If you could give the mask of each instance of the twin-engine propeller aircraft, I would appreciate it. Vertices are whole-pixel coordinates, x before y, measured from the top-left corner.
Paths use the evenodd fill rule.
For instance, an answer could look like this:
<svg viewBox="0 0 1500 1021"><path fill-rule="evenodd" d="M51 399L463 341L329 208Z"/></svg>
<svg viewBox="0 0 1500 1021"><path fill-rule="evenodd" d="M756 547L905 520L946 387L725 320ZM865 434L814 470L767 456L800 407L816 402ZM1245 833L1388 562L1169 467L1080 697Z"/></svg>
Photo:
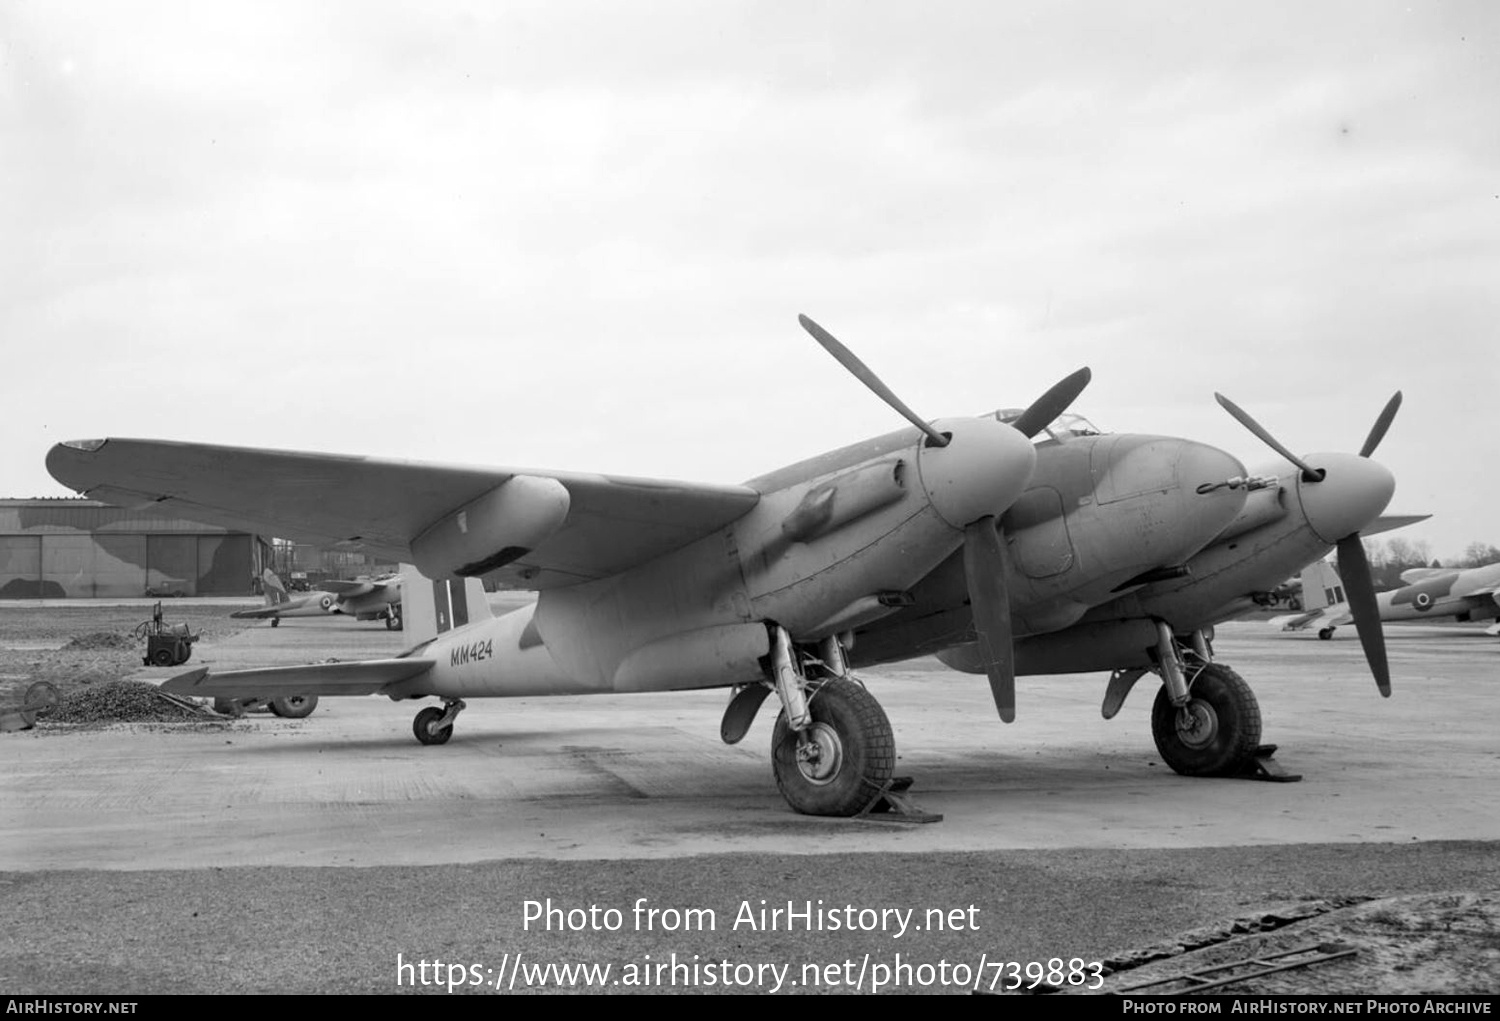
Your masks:
<svg viewBox="0 0 1500 1021"><path fill-rule="evenodd" d="M1252 690L1237 673L1213 659L1212 626L1265 604L1282 581L1337 547L1363 648L1381 695L1390 696L1390 680L1379 613L1361 535L1407 524L1422 517L1380 518L1394 491L1394 477L1371 457L1401 405L1397 392L1379 415L1358 455L1325 452L1297 458L1229 399L1216 395L1227 411L1286 459L1250 475L1204 484L1197 491L1206 496L1218 488L1244 493L1243 505L1210 542L1172 568L1152 573L1138 587L1092 606L1069 626L1020 640L1015 647L1020 674L1112 670L1101 708L1106 719L1115 716L1135 682L1149 671L1163 678L1152 712L1153 735L1164 760L1181 775L1231 776L1253 767L1261 736L1261 714ZM954 603L951 563L936 572L914 591L916 606L939 607L925 614L914 609L854 634L856 666L933 650L954 669L979 672L983 662L972 644L962 644L963 613ZM1041 457L1033 486L1046 485L1045 469L1061 470L1065 461ZM1024 507L1024 496L1002 521Z"/></svg>
<svg viewBox="0 0 1500 1021"><path fill-rule="evenodd" d="M398 659L213 674L200 671L169 681L171 690L216 698L385 693L394 699L439 697L413 721L419 742L444 744L467 697L736 688L720 728L725 741L741 740L765 698L774 693L782 709L773 733L773 771L782 794L798 812L856 815L889 787L895 756L891 726L875 698L850 675L851 650L869 661L920 654L929 644L877 642L926 612L960 620L966 667L986 674L1001 718L1014 718L1015 636L1062 632L1100 644L1074 658L1110 665L1150 664L1160 631L1150 617L1138 622L1149 639L1134 646L1083 623L1091 608L1182 574L1188 561L1242 514L1249 485L1236 458L1203 444L1163 437L1086 435L1059 425L1039 447L1031 441L1059 419L1090 379L1087 368L1066 377L1021 413L928 421L917 415L827 331L803 316L802 325L833 356L913 426L832 452L732 487L523 469L493 469L128 439L73 441L52 448L47 465L55 478L79 492L119 505L166 504L196 518L314 543L349 542L413 565L434 584L429 590L408 571L403 613L413 646ZM538 590L537 602L500 618L485 619L473 584L480 578L500 588ZM1028 640L1020 645L1028 671L1070 660L1061 647ZM1169 675L1174 705L1189 703L1180 671ZM864 656L866 635L880 655Z"/></svg>
<svg viewBox="0 0 1500 1021"><path fill-rule="evenodd" d="M230 617L240 619L269 619L272 627L278 627L282 618L323 616L338 613L350 615L359 620L385 619L387 629L399 629L401 625L400 609L401 603L399 577L323 581L318 589L296 596L290 594L274 571L267 569L261 575L266 604L259 608L232 612Z"/></svg>
<svg viewBox="0 0 1500 1021"><path fill-rule="evenodd" d="M1377 594L1376 603L1381 621L1415 621L1450 617L1462 622L1500 618L1500 563L1465 569L1433 568L1411 568L1401 573L1402 587ZM1350 623L1354 619L1343 593L1339 575L1327 562L1317 565L1322 571L1314 579L1320 597L1305 605L1305 614L1272 619L1271 623L1289 631L1316 628L1320 639L1331 639L1337 627ZM1487 634L1500 636L1500 621L1484 629ZM1304 591L1308 590L1308 572L1304 572Z"/></svg>

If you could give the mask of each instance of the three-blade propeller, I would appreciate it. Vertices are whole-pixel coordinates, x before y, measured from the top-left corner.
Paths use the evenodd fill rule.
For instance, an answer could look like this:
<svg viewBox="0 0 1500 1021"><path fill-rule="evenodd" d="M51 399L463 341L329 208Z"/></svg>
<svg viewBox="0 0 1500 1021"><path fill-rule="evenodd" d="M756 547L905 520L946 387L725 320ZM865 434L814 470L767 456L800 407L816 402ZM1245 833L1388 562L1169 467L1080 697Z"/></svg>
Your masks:
<svg viewBox="0 0 1500 1021"><path fill-rule="evenodd" d="M1389 697L1391 688L1388 662L1372 572L1358 530L1337 539L1338 568L1366 659L1382 696ZM1301 471L1304 484L1318 484L1329 478L1326 469L1313 467L1291 453L1247 413L1222 395L1215 393L1217 401L1250 431ZM1378 415L1359 452L1359 457L1368 459L1382 441L1402 402L1402 393L1397 391Z"/></svg>
<svg viewBox="0 0 1500 1021"><path fill-rule="evenodd" d="M979 651L999 714L1005 723L1015 718L1015 670L1008 584L1008 560L1005 540L1000 531L999 516L1007 508L996 507L965 525L963 547L965 572ZM944 447L953 441L911 410L857 356L810 318L802 314L798 319L809 334L842 365L896 411L924 432L933 446ZM1011 426L1030 439L1066 410L1091 379L1090 369L1081 369L1066 377L1034 401Z"/></svg>

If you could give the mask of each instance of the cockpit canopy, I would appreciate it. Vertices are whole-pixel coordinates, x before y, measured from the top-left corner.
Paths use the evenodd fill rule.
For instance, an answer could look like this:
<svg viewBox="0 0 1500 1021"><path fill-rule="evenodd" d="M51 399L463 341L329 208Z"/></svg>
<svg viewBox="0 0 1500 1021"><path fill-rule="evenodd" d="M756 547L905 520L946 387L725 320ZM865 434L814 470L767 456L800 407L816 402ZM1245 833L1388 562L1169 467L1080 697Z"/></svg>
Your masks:
<svg viewBox="0 0 1500 1021"><path fill-rule="evenodd" d="M1068 412L1057 417L1032 439L1036 442L1044 442L1049 439L1064 442L1074 437L1103 435L1102 431L1082 415ZM997 410L995 416L1002 422L1011 423L1020 417L1025 409L1019 408Z"/></svg>

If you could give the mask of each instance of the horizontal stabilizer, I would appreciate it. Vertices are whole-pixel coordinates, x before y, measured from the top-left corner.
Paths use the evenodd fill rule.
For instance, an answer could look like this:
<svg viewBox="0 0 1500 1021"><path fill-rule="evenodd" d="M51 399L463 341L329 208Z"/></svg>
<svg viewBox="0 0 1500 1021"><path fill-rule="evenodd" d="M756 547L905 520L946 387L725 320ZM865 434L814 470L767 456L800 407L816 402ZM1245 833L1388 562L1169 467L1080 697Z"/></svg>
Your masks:
<svg viewBox="0 0 1500 1021"><path fill-rule="evenodd" d="M201 668L171 677L160 686L162 690L179 695L200 697L269 698L288 695L351 696L377 694L387 687L418 675L435 665L435 659L411 657L403 658L263 668L216 672Z"/></svg>

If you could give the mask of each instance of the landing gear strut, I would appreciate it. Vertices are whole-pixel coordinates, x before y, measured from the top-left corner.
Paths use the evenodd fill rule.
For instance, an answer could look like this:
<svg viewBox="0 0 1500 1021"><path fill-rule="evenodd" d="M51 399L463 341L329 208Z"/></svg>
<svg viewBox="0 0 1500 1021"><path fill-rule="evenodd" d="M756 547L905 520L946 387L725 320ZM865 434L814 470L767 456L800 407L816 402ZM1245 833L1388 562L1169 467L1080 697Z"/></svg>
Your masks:
<svg viewBox="0 0 1500 1021"><path fill-rule="evenodd" d="M413 732L418 741L425 745L445 745L452 736L454 722L457 716L467 705L461 699L446 701L443 707L429 706L416 713L413 723Z"/></svg>
<svg viewBox="0 0 1500 1021"><path fill-rule="evenodd" d="M887 717L877 701L849 674L840 644L833 638L820 644L817 672L823 676L809 680L787 632L779 627L774 628L772 657L777 693L784 705L772 733L772 765L779 790L794 809L802 814L845 817L861 814L890 783L895 764L894 737Z"/></svg>
<svg viewBox="0 0 1500 1021"><path fill-rule="evenodd" d="M1260 744L1262 724L1259 706L1248 684L1233 669L1210 661L1207 643L1195 635L1190 648L1179 647L1164 624L1158 626L1163 637L1158 646L1158 657L1165 683L1157 694L1152 711L1152 728L1156 746L1164 761L1178 774L1189 776L1228 776L1240 774L1253 765Z"/></svg>

